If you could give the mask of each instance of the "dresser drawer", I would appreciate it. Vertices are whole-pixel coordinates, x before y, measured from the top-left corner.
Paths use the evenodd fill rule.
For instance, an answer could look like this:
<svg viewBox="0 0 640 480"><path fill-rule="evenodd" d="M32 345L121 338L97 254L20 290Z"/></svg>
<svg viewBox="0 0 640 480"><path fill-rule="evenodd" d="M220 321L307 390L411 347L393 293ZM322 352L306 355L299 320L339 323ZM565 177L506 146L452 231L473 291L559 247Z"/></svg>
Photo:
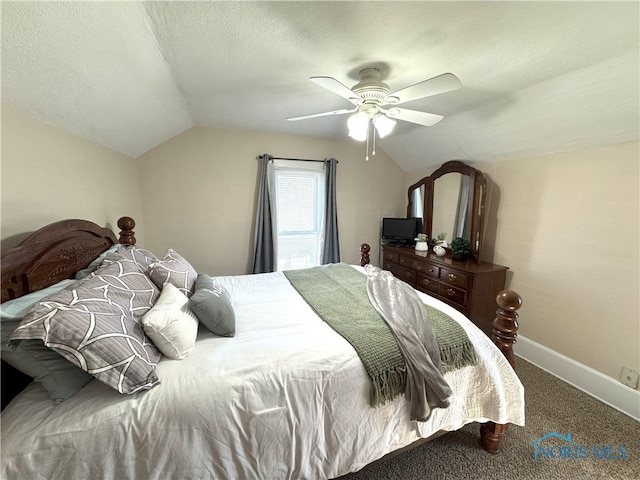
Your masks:
<svg viewBox="0 0 640 480"><path fill-rule="evenodd" d="M387 261L391 262L398 263L398 259L399 255L397 253L393 252L384 251L384 257L385 265Z"/></svg>
<svg viewBox="0 0 640 480"><path fill-rule="evenodd" d="M416 273L415 271L396 264L391 264L389 269L393 274L393 275L402 280L415 286L416 278Z"/></svg>
<svg viewBox="0 0 640 480"><path fill-rule="evenodd" d="M412 259L404 255L399 255L398 262L400 265L409 268L413 268L413 264L416 261L412 261Z"/></svg>
<svg viewBox="0 0 640 480"><path fill-rule="evenodd" d="M411 269L416 271L416 272L420 273L429 269L429 268L433 268L432 266L427 264L423 261L414 259L404 255L400 255L398 263L403 266Z"/></svg>
<svg viewBox="0 0 640 480"><path fill-rule="evenodd" d="M462 273L444 268L441 268L439 277L441 281L454 286L464 289L468 289L469 283L469 276Z"/></svg>
<svg viewBox="0 0 640 480"><path fill-rule="evenodd" d="M438 293L438 289L439 281L432 277L419 273L416 278L416 288L426 293Z"/></svg>
<svg viewBox="0 0 640 480"><path fill-rule="evenodd" d="M430 264L425 264L422 272L426 275L435 279L438 279L440 274L440 267Z"/></svg>
<svg viewBox="0 0 640 480"><path fill-rule="evenodd" d="M438 295L446 299L451 302L458 304L462 306L466 306L466 298L467 294L465 290L441 283L440 282L438 289Z"/></svg>

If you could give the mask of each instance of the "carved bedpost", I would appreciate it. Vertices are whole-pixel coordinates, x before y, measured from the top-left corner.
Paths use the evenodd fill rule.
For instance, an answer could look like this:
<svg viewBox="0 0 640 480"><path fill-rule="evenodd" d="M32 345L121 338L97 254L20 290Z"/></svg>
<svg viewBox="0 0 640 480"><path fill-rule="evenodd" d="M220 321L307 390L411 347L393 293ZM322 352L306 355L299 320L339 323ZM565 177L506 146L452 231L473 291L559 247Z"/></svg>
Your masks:
<svg viewBox="0 0 640 480"><path fill-rule="evenodd" d="M370 245L366 243L362 243L360 247L360 265L364 267L366 265L370 263L370 259L369 255L370 249Z"/></svg>
<svg viewBox="0 0 640 480"><path fill-rule="evenodd" d="M515 356L513 350L513 344L516 343L518 324L517 320L519 315L517 311L522 305L522 299L517 293L511 290L503 290L498 295L496 299L498 306L493 324L494 326L492 338L493 342L497 345L509 362L515 369Z"/></svg>
<svg viewBox="0 0 640 480"><path fill-rule="evenodd" d="M133 229L135 226L135 221L130 217L122 217L118 220L117 225L121 230L119 233L119 243L125 245L135 245L136 242L135 233Z"/></svg>
<svg viewBox="0 0 640 480"><path fill-rule="evenodd" d="M493 324L494 326L492 339L509 362L512 367L515 368L515 355L513 351L513 345L516 341L518 326L517 320L518 316L517 310L522 306L522 298L515 292L511 290L503 290L498 295L496 299L498 306ZM481 425L481 432L480 443L483 449L490 453L498 453L500 449L503 438L510 424L497 424L493 422L488 422Z"/></svg>

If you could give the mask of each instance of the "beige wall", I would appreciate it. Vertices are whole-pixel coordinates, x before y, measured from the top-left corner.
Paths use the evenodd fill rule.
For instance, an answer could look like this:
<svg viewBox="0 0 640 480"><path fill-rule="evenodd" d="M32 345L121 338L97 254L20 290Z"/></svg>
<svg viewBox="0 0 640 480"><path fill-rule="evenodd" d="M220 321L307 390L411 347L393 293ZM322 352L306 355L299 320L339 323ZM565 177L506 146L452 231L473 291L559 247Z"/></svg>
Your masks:
<svg viewBox="0 0 640 480"><path fill-rule="evenodd" d="M254 243L254 222L260 164L256 157L263 153L289 158L321 159L332 156L339 160L337 178L337 197L342 259L347 263L359 262L359 246L363 241L372 245L371 259L377 263L380 219L384 216L404 216L406 205L404 190L404 172L381 151L368 162L364 160L365 145L348 140L342 141L264 133L206 128L194 128L177 136L138 158L137 164L148 249L160 255L170 246L188 258L198 270L214 275L245 274L251 271Z"/></svg>
<svg viewBox="0 0 640 480"><path fill-rule="evenodd" d="M8 248L42 225L65 218L84 218L114 229L118 217L129 214L139 222L136 230L139 243L160 254L170 245L182 252L200 270L215 274L248 273L251 263L258 163L255 157L264 152L287 157L320 158L331 155L339 159L338 200L343 260L357 263L360 242L372 243L372 261L377 262L380 217L405 214L406 188L429 171L405 175L383 152L366 163L363 158L364 145L354 142L202 128L192 129L168 141L136 160L32 119L4 104L2 110L1 215L2 248ZM485 253L491 261L509 266L508 286L522 294L521 335L617 379L623 365L640 371L639 143L633 143L515 160L475 164L486 174L489 186L488 203L495 216L487 221Z"/></svg>
<svg viewBox="0 0 640 480"><path fill-rule="evenodd" d="M640 372L640 270L639 143L621 145L479 165L497 187L490 195L500 194L495 246L495 262L509 265L513 272L511 286L521 293L526 305L523 309L521 333L530 339L614 378L619 378L621 366L628 366Z"/></svg>
<svg viewBox="0 0 640 480"><path fill-rule="evenodd" d="M126 215L141 219L141 211L135 162L132 158L33 119L11 106L3 104L1 114L1 200L0 235L3 250L15 246L30 233L47 224L62 219L77 218L89 220L117 231L116 223L119 217ZM138 240L143 239L141 225L136 230Z"/></svg>
<svg viewBox="0 0 640 480"><path fill-rule="evenodd" d="M506 161L477 163L473 165L484 172L489 184L487 203L494 217L487 220L485 259L511 268L507 278L508 285L523 297L523 306L520 312L520 333L525 337L618 380L622 365L640 372L640 248L639 221L640 143L624 144ZM406 187L431 171L407 175Z"/></svg>

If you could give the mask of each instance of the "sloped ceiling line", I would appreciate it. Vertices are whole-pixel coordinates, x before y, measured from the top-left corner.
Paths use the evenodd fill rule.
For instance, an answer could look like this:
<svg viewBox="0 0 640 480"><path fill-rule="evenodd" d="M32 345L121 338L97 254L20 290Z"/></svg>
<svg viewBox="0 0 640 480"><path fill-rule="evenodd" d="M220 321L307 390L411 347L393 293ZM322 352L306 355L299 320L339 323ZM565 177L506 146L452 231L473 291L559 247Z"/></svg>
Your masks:
<svg viewBox="0 0 640 480"><path fill-rule="evenodd" d="M463 89L410 102L406 107L444 115L444 120L433 127L419 127L400 121L392 134L376 144L407 172L427 169L454 158L476 161L527 156L639 139L640 108L638 97L640 70L640 2L428 2L381 2L347 1L319 2L0 2L2 14L2 99L41 120L136 158L192 126L237 129L346 140L345 118L327 117L288 123L287 117L344 108L348 102L308 81L314 75L329 75L352 87L358 69L369 64L383 64L388 77L382 78L395 90L448 71L456 74L463 82Z"/></svg>

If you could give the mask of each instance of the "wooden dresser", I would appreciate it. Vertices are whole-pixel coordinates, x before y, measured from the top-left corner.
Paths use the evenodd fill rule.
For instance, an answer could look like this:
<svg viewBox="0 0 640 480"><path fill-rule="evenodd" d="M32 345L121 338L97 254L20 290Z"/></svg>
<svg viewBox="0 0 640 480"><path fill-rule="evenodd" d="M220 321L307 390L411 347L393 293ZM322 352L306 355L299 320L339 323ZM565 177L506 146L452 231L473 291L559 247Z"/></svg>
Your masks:
<svg viewBox="0 0 640 480"><path fill-rule="evenodd" d="M415 288L441 300L462 312L489 336L491 336L496 312L496 295L504 289L507 267L489 263L462 262L452 261L450 257L441 258L430 252L416 252L413 247L402 247L383 245L383 259L382 268L391 272L398 278L408 283Z"/></svg>

